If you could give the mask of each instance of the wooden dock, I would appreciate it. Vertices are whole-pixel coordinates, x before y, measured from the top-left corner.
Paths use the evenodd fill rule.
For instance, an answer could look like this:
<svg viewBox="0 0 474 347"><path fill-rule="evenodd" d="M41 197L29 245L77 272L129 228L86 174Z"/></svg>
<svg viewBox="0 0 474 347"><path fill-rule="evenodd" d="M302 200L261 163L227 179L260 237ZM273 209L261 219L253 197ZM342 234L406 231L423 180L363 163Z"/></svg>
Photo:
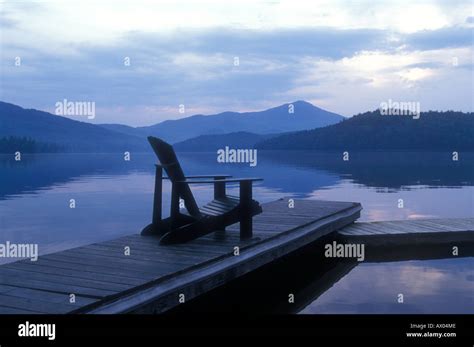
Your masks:
<svg viewBox="0 0 474 347"><path fill-rule="evenodd" d="M358 203L309 200L295 200L295 208L289 208L287 198L261 205L264 212L254 218L254 233L252 239L240 241L238 224L233 225L225 231L218 231L184 244L172 245L160 245L157 238L151 236L131 235L108 241L41 256L37 261L23 260L0 266L0 314L89 313L161 313L228 283L233 280L289 255L319 241L330 239L348 243L363 243L367 246L366 261L392 261L423 258L425 252L433 259L433 248L437 257L449 256L451 251L445 244L463 246L461 256L472 256L472 248L467 253L464 246L474 242L474 218L464 219L416 220L361 223L353 223L360 215L361 207ZM345 263L336 267L337 271L322 275L316 292L321 293L332 283L354 267L355 263ZM386 252L387 247L396 247L395 251ZM69 300L74 293L75 303Z"/></svg>
<svg viewBox="0 0 474 347"><path fill-rule="evenodd" d="M459 218L457 219L423 219L395 221L387 221L364 223L357 222L338 231L337 238L341 243L357 243L365 245L365 262L382 262L416 260L439 259L458 257L474 257L474 218ZM455 255L453 246L457 248Z"/></svg>
<svg viewBox="0 0 474 347"><path fill-rule="evenodd" d="M357 222L337 232L345 242L356 242L363 243L370 246L388 246L392 245L396 246L415 245L419 244L426 245L445 243L465 242L474 241L474 218L462 218L458 219L428 219L416 220L388 221L364 223Z"/></svg>
<svg viewBox="0 0 474 347"><path fill-rule="evenodd" d="M274 261L350 224L360 216L361 207L359 203L306 200L295 200L293 208L289 208L287 198L261 205L264 212L254 218L253 237L245 241L240 241L238 224L228 227L226 231L218 231L187 243L176 245L159 245L157 237L134 235L42 256L35 262L24 260L0 266L0 313L129 313L161 313ZM73 293L75 302L69 301Z"/></svg>

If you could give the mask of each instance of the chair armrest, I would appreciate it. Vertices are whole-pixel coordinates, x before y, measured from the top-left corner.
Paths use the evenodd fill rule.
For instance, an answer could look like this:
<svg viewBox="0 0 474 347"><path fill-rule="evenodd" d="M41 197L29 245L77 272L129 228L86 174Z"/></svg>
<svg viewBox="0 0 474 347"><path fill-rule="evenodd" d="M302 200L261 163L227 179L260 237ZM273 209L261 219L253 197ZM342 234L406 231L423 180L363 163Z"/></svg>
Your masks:
<svg viewBox="0 0 474 347"><path fill-rule="evenodd" d="M219 182L226 183L234 183L246 181L263 181L263 178L230 178L226 179L206 180L193 180L177 181L177 183L199 184L202 183L206 184L217 183L221 183Z"/></svg>
<svg viewBox="0 0 474 347"><path fill-rule="evenodd" d="M190 179L199 179L212 178L214 179L213 183L216 180L219 180L232 177L231 175L222 175L216 174L218 175L201 175L185 176L186 180L186 182L190 183L187 181L188 177ZM169 177L165 176L163 176L162 179L169 179Z"/></svg>
<svg viewBox="0 0 474 347"><path fill-rule="evenodd" d="M223 179L232 177L232 175L220 175L216 174L218 175L201 175L185 176L186 179L197 179L208 178L219 179Z"/></svg>

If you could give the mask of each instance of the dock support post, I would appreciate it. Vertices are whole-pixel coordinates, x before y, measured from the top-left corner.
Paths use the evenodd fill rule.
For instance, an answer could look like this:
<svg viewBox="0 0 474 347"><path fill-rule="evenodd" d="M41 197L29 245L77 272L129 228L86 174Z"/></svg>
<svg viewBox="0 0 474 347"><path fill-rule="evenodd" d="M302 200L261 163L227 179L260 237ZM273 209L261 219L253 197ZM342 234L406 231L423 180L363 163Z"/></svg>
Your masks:
<svg viewBox="0 0 474 347"><path fill-rule="evenodd" d="M242 180L240 183L240 199L241 209L240 232L240 239L242 240L252 238L253 234L252 229L252 216L251 212L252 198L252 180Z"/></svg>
<svg viewBox="0 0 474 347"><path fill-rule="evenodd" d="M162 178L163 170L161 165L156 165L155 178L155 185L154 194L153 209L152 224L157 225L161 222L162 218Z"/></svg>

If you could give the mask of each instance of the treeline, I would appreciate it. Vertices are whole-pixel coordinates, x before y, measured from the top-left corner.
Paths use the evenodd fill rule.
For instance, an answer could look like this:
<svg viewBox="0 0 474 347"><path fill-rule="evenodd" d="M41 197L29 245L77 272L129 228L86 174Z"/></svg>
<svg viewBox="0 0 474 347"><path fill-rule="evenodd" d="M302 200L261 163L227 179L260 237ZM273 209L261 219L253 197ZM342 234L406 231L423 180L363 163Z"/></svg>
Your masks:
<svg viewBox="0 0 474 347"><path fill-rule="evenodd" d="M65 147L52 143L39 142L29 137L18 137L10 136L6 137L0 138L0 153L13 153L17 151L24 153L50 153L63 151Z"/></svg>
<svg viewBox="0 0 474 347"><path fill-rule="evenodd" d="M405 115L381 115L379 110L356 115L337 124L315 129L284 134L261 142L255 146L260 149L271 150L382 150L474 150L474 114L452 111L440 112L436 111L422 112L419 119Z"/></svg>

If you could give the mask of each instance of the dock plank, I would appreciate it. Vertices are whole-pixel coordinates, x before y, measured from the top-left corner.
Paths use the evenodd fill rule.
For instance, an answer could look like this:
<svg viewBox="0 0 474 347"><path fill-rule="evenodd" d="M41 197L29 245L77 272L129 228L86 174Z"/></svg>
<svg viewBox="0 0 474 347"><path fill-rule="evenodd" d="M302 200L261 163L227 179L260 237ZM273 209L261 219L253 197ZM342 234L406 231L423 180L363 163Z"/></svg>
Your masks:
<svg viewBox="0 0 474 347"><path fill-rule="evenodd" d="M50 302L35 298L34 299L15 296L12 296L7 294L0 296L0 306L6 306L18 309L26 310L34 312L49 314L60 313L65 313L69 312L74 309L74 305L62 303L57 303L57 302L53 304Z"/></svg>
<svg viewBox="0 0 474 347"><path fill-rule="evenodd" d="M123 270L122 268L113 268L101 266L100 264L94 266L81 264L65 261L61 261L50 259L41 258L36 262L27 262L21 263L21 265L30 266L36 266L41 265L53 269L68 269L87 274L94 274L94 276L101 275L101 276L108 275L120 276L121 278L133 280L139 280L140 282L147 279L152 279L156 275L147 273L139 272L131 272L127 270ZM20 264L20 262L12 263L13 264Z"/></svg>
<svg viewBox="0 0 474 347"><path fill-rule="evenodd" d="M0 279L11 278L23 279L26 281L31 279L51 283L69 285L76 285L89 288L97 289L101 289L118 292L129 288L131 284L120 284L109 282L105 282L99 275L95 280L67 276L63 276L59 271L55 274L26 271L20 268L2 267L0 270Z"/></svg>
<svg viewBox="0 0 474 347"><path fill-rule="evenodd" d="M98 299L87 298L89 297L83 297L79 295L75 295L75 303L70 303L70 296L68 295L56 293L45 291L36 290L32 289L9 286L9 291L8 289L7 295L15 297L25 298L30 299L36 299L48 302L54 304L61 303L70 305L69 311L70 309L71 311L74 307L86 305L90 304L96 301Z"/></svg>
<svg viewBox="0 0 474 347"><path fill-rule="evenodd" d="M17 308L8 306L1 306L0 304L0 313L3 314L42 314L43 312L34 311L26 309Z"/></svg>
<svg viewBox="0 0 474 347"><path fill-rule="evenodd" d="M98 298L102 298L111 295L118 293L113 291L100 289L86 287L68 284L64 284L52 283L46 281L36 280L29 278L21 278L15 277L5 276L0 278L1 283L8 285L24 288L34 289L66 294L68 295L72 293L87 297Z"/></svg>
<svg viewBox="0 0 474 347"><path fill-rule="evenodd" d="M35 273L44 274L59 274L65 277L70 277L89 280L93 280L99 277L99 274L96 274L84 271L80 271L64 268L59 268L50 266L38 265L32 266L25 263L18 262L13 265L11 264L5 264L4 267L8 269L20 269L24 271ZM112 275L108 274L100 274L100 278L108 283L129 284L139 284L143 281L137 279L131 278L126 278Z"/></svg>
<svg viewBox="0 0 474 347"><path fill-rule="evenodd" d="M434 232L445 232L474 231L474 218L472 219L465 219L457 226L452 226L456 220L437 220L437 219L397 221L375 222L358 222L346 227L342 230L338 231L339 234L344 235L362 235L385 234L402 234L406 233L413 234L417 233Z"/></svg>
<svg viewBox="0 0 474 347"><path fill-rule="evenodd" d="M344 242L353 243L363 243L369 246L404 246L440 244L454 242L474 242L474 218L465 218L461 220L455 219L438 219L390 221L380 222L357 222L338 231L337 234L341 237Z"/></svg>

